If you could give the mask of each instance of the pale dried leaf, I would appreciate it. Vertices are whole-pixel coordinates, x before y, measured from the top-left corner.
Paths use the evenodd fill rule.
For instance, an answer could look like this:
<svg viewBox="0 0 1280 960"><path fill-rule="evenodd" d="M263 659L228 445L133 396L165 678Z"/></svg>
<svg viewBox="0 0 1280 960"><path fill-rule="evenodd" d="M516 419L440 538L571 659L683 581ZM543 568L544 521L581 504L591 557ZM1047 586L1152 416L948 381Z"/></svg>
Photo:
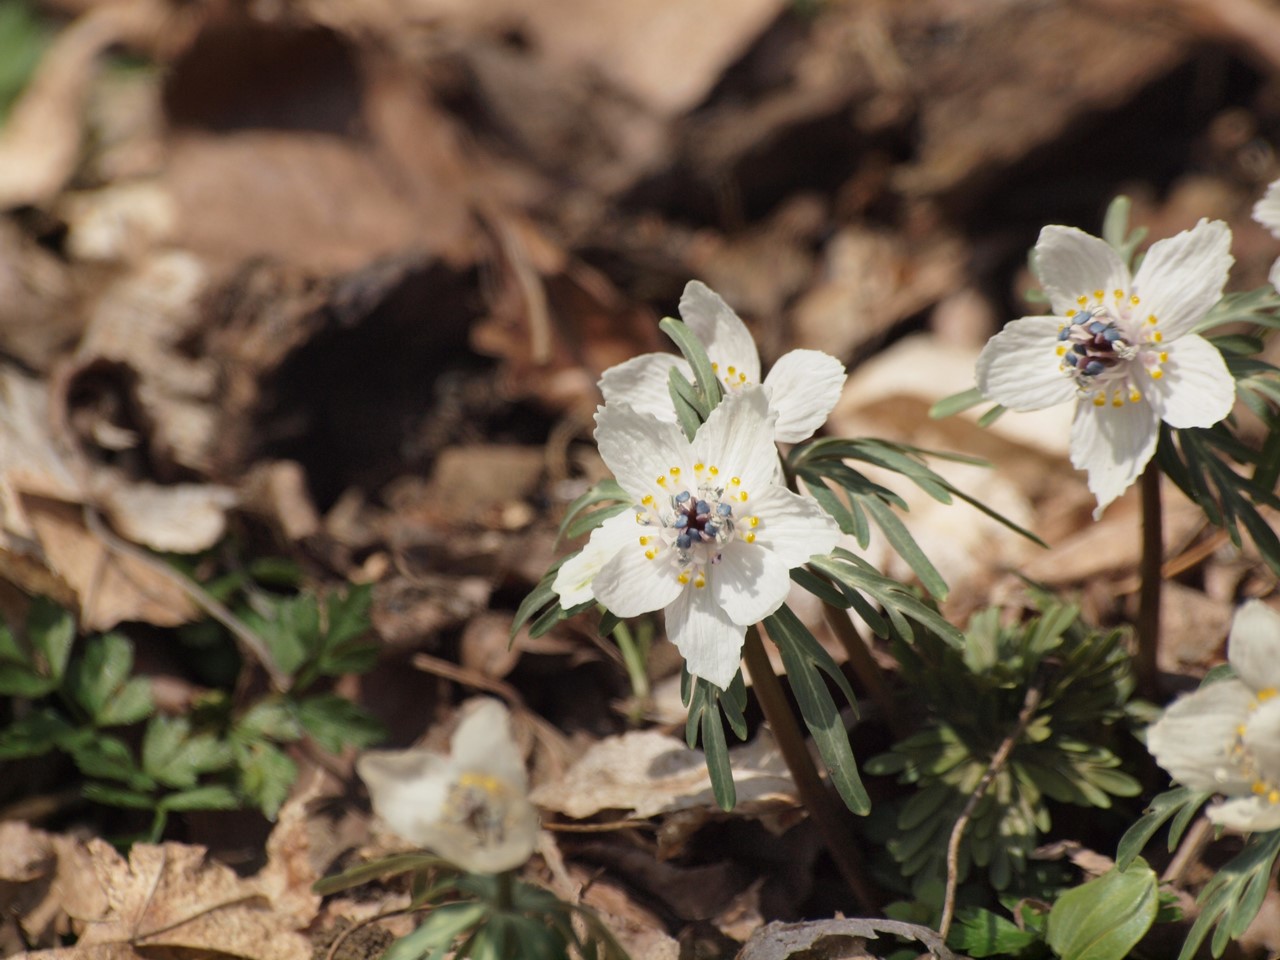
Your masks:
<svg viewBox="0 0 1280 960"><path fill-rule="evenodd" d="M834 960L838 958L861 960L870 956L863 951L852 953L847 950L851 941L860 942L877 939L883 934L920 942L939 960L964 960L960 956L949 950L935 931L920 925L890 920L840 918L792 924L778 922L770 923L754 934L738 956L738 960L784 960L801 954L808 960Z"/></svg>
<svg viewBox="0 0 1280 960"><path fill-rule="evenodd" d="M130 483L114 482L97 491L101 505L116 531L127 539L157 551L190 554L207 549L219 541L225 533L227 511L237 504L237 495L230 489L210 484L179 484L167 486L143 482Z"/></svg>

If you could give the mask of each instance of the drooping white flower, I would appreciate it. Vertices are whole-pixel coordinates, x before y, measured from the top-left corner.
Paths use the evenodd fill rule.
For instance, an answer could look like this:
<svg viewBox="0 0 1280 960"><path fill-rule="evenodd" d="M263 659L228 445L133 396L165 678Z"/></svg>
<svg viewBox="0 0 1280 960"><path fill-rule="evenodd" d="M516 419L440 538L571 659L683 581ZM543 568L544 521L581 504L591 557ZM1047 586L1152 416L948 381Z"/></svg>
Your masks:
<svg viewBox="0 0 1280 960"><path fill-rule="evenodd" d="M665 609L667 633L684 657L690 672L726 689L737 672L746 627L777 611L790 589L789 570L833 548L840 532L832 519L813 499L797 495L778 482L775 417L762 387L756 386L729 392L690 442L677 424L663 421L620 401L598 410L596 436L601 456L631 500L633 508L611 518L593 532L584 550L564 563L552 585L566 608L595 598L620 618Z"/></svg>
<svg viewBox="0 0 1280 960"><path fill-rule="evenodd" d="M788 352L776 362L763 382L772 409L778 414L774 440L793 443L809 438L825 421L838 400L847 375L838 359L818 350L800 349ZM761 365L757 347L744 323L719 295L699 281L687 283L679 305L681 317L701 342L727 393L760 383ZM693 373L686 360L664 352L641 355L604 371L600 383L606 406L622 401L634 409L674 423L676 419L668 387L669 371L674 367L692 380Z"/></svg>
<svg viewBox="0 0 1280 960"><path fill-rule="evenodd" d="M1154 758L1175 780L1195 790L1214 790L1227 798L1209 807L1206 813L1215 824L1244 832L1280 829L1280 615L1258 600L1246 602L1236 613L1229 638L1228 657L1238 677L1211 683L1173 703L1147 733L1147 745Z"/></svg>
<svg viewBox="0 0 1280 960"><path fill-rule="evenodd" d="M1252 212L1254 219L1269 230L1275 237L1280 238L1280 180L1276 180L1269 185L1263 197L1256 202ZM1274 289L1280 290L1280 257L1274 263L1270 271L1268 279Z"/></svg>
<svg viewBox="0 0 1280 960"><path fill-rule="evenodd" d="M1161 419L1174 428L1209 427L1227 416L1234 402L1235 384L1220 353L1207 340L1190 332L1220 298L1231 264L1229 228L1220 221L1201 221L1192 229L1152 245L1135 276L1107 242L1070 227L1046 226L1035 245L1039 272L1053 315L1026 317L1010 322L988 342L977 362L977 383L984 396L1014 410L1035 410L1067 402L1077 402L1070 441L1072 465L1088 472L1089 488L1098 500L1095 518L1138 477L1156 449Z"/></svg>
<svg viewBox="0 0 1280 960"><path fill-rule="evenodd" d="M538 814L528 798L527 773L520 753L512 737L507 710L499 701L485 698L474 703L454 732L448 757L422 747L399 751L368 751L359 758L356 769L367 785L375 813L399 836L433 852L467 872L496 873L521 866L532 854L539 828Z"/></svg>

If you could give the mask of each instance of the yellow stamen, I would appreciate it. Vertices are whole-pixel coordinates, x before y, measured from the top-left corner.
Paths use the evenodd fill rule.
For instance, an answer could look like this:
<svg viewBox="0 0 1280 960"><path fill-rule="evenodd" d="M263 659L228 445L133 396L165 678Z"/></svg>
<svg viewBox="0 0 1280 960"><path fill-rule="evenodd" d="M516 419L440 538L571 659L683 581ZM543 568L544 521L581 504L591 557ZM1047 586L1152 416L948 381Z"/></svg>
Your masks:
<svg viewBox="0 0 1280 960"><path fill-rule="evenodd" d="M1150 375L1154 379L1159 380L1164 376L1163 371L1158 368L1152 370Z"/></svg>
<svg viewBox="0 0 1280 960"><path fill-rule="evenodd" d="M1066 318L1071 318L1075 316L1078 312L1074 309L1069 309L1065 314ZM1060 325L1059 330L1060 332L1066 325Z"/></svg>
<svg viewBox="0 0 1280 960"><path fill-rule="evenodd" d="M647 546L651 542L652 538L649 536L640 536L639 539L639 544L642 546Z"/></svg>
<svg viewBox="0 0 1280 960"><path fill-rule="evenodd" d="M653 548L650 548L645 551L644 555L647 559L652 560L656 558L657 554L657 550Z"/></svg>
<svg viewBox="0 0 1280 960"><path fill-rule="evenodd" d="M1168 362L1168 353L1162 350L1159 354L1159 360L1162 362Z"/></svg>
<svg viewBox="0 0 1280 960"><path fill-rule="evenodd" d="M717 466L712 465L709 469L709 471L713 476L718 475L719 471Z"/></svg>
<svg viewBox="0 0 1280 960"><path fill-rule="evenodd" d="M1113 396L1112 403L1113 407L1123 407L1124 403L1124 397L1118 392Z"/></svg>
<svg viewBox="0 0 1280 960"><path fill-rule="evenodd" d="M652 505L654 501L654 496L647 494L641 498L641 504L648 506Z"/></svg>
<svg viewBox="0 0 1280 960"><path fill-rule="evenodd" d="M1268 687L1257 692L1256 697L1259 702L1265 702L1277 696L1277 688L1273 687Z"/></svg>
<svg viewBox="0 0 1280 960"><path fill-rule="evenodd" d="M656 479L656 483L660 486L665 486L667 479L666 475L661 475Z"/></svg>
<svg viewBox="0 0 1280 960"><path fill-rule="evenodd" d="M704 588L706 583L704 576L700 572L694 581L695 588L700 589Z"/></svg>
<svg viewBox="0 0 1280 960"><path fill-rule="evenodd" d="M740 478L735 476L731 478L730 483L734 486L740 486L741 482Z"/></svg>
<svg viewBox="0 0 1280 960"><path fill-rule="evenodd" d="M1094 299L1101 300L1104 296L1104 290L1098 289L1093 292Z"/></svg>
<svg viewBox="0 0 1280 960"><path fill-rule="evenodd" d="M746 502L748 499L748 494L746 491L742 491L739 495L739 500L742 502Z"/></svg>
<svg viewBox="0 0 1280 960"><path fill-rule="evenodd" d="M1104 406L1106 402L1105 397L1102 393L1100 393L1093 396L1093 406L1100 407Z"/></svg>
<svg viewBox="0 0 1280 960"><path fill-rule="evenodd" d="M738 378L740 383L745 383L747 379L747 375L744 373L740 373Z"/></svg>
<svg viewBox="0 0 1280 960"><path fill-rule="evenodd" d="M688 583L690 578L687 572L683 572L679 573L677 579L679 583L683 585Z"/></svg>
<svg viewBox="0 0 1280 960"><path fill-rule="evenodd" d="M681 472L680 468L677 466L673 466L669 468L669 472L672 477L678 477Z"/></svg>
<svg viewBox="0 0 1280 960"><path fill-rule="evenodd" d="M1065 344L1061 344L1056 347L1056 352L1059 357L1065 355L1067 349Z"/></svg>
<svg viewBox="0 0 1280 960"><path fill-rule="evenodd" d="M1135 388L1131 388L1129 396L1129 402L1135 404L1141 401L1142 397L1139 391Z"/></svg>
<svg viewBox="0 0 1280 960"><path fill-rule="evenodd" d="M1114 296L1117 300L1122 299L1124 295L1124 291L1120 289L1115 289L1113 292Z"/></svg>
<svg viewBox="0 0 1280 960"><path fill-rule="evenodd" d="M501 793L502 784L492 776L471 771L463 771L458 778L458 786L465 788L475 787L491 794Z"/></svg>
<svg viewBox="0 0 1280 960"><path fill-rule="evenodd" d="M751 516L747 521L748 525L754 528L759 526L760 518L756 516Z"/></svg>
<svg viewBox="0 0 1280 960"><path fill-rule="evenodd" d="M1267 792L1267 786L1261 781L1255 781L1250 788L1255 795L1260 795Z"/></svg>
<svg viewBox="0 0 1280 960"><path fill-rule="evenodd" d="M1148 324L1155 325L1159 322L1155 314L1150 314L1147 319Z"/></svg>
<svg viewBox="0 0 1280 960"><path fill-rule="evenodd" d="M728 368L727 372L730 377L735 376L737 372L736 367L731 364Z"/></svg>
<svg viewBox="0 0 1280 960"><path fill-rule="evenodd" d="M713 372L718 372L719 366L718 368L718 364L713 362L711 365Z"/></svg>
<svg viewBox="0 0 1280 960"><path fill-rule="evenodd" d="M1159 331L1155 331L1152 335L1152 342L1159 343L1163 341L1163 334Z"/></svg>
<svg viewBox="0 0 1280 960"><path fill-rule="evenodd" d="M1138 295L1135 294L1130 297L1130 301L1131 305L1136 306L1140 304L1140 299Z"/></svg>
<svg viewBox="0 0 1280 960"><path fill-rule="evenodd" d="M756 536L754 532L748 532L744 534L743 538L746 542L750 544L755 542Z"/></svg>
<svg viewBox="0 0 1280 960"><path fill-rule="evenodd" d="M1082 306L1087 305L1088 298L1084 295L1082 295L1077 298L1077 303Z"/></svg>

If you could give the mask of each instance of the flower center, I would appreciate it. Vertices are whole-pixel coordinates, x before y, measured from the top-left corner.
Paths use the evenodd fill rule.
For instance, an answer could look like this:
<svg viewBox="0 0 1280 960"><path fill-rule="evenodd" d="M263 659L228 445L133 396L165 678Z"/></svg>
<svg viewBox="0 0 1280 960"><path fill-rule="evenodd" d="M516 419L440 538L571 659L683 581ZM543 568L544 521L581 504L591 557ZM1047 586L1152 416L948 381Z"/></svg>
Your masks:
<svg viewBox="0 0 1280 960"><path fill-rule="evenodd" d="M725 387L735 389L748 385L748 379L747 374L733 365L728 366L726 372L721 376L719 364L712 362L712 371L720 377Z"/></svg>
<svg viewBox="0 0 1280 960"><path fill-rule="evenodd" d="M655 481L664 490L677 489L663 499L647 495L635 509L637 523L648 529L637 538L647 560L655 560L666 551L674 551L676 577L682 585L691 582L699 589L706 586L706 568L720 562L725 546L734 540L754 543L760 517L747 515L745 505L750 497L737 476L723 482L718 467L699 463L694 467L695 476L692 483L680 481L680 468L674 467Z"/></svg>
<svg viewBox="0 0 1280 960"><path fill-rule="evenodd" d="M1056 352L1060 360L1060 370L1075 382L1082 396L1091 396L1093 405L1121 407L1126 403L1139 403L1143 398L1138 374L1143 373L1156 381L1165 375L1161 366L1169 356L1160 346L1163 339L1155 314L1141 315L1139 297L1116 288L1108 299L1101 290L1076 298L1081 309L1068 311L1058 334Z"/></svg>
<svg viewBox="0 0 1280 960"><path fill-rule="evenodd" d="M490 775L473 772L464 772L450 785L441 816L441 821L462 827L471 833L485 846L495 846L504 842L512 819L513 805L516 793L510 785Z"/></svg>

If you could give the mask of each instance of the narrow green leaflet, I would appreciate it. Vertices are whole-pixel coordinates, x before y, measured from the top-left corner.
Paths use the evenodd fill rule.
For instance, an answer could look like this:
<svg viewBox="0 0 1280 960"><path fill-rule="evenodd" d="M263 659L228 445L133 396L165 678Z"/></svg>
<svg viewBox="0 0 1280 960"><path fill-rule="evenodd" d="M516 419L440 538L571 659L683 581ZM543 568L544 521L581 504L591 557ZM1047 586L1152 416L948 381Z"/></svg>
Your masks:
<svg viewBox="0 0 1280 960"><path fill-rule="evenodd" d="M929 410L929 417L935 419L940 419L952 416L965 411L983 402L985 398L981 391L975 386L959 393L948 396L936 402Z"/></svg>
<svg viewBox="0 0 1280 960"><path fill-rule="evenodd" d="M673 318L667 317L660 322L659 327L675 344L692 368L694 382L708 415L719 403L723 395L719 380L702 344L687 325Z"/></svg>
<svg viewBox="0 0 1280 960"><path fill-rule="evenodd" d="M726 719L739 740L745 740L748 732L744 713L747 701L745 684L740 670L725 692L702 678L692 678L686 670L682 674L682 700L688 708L686 727L686 740L691 750L701 741L716 803L725 811L731 810L736 802L736 789L733 781L727 743L721 718Z"/></svg>
<svg viewBox="0 0 1280 960"><path fill-rule="evenodd" d="M416 960L428 956L442 956L460 935L476 926L485 918L486 904L473 902L460 902L436 908L417 930L398 940L383 954L382 960Z"/></svg>
<svg viewBox="0 0 1280 960"><path fill-rule="evenodd" d="M1049 914L1047 937L1049 945L1062 960L1122 960L1142 938L1155 920L1158 908L1158 881L1155 873L1143 859L1137 858L1124 870L1114 868L1104 875L1066 892L1055 903Z"/></svg>
<svg viewBox="0 0 1280 960"><path fill-rule="evenodd" d="M1127 829L1118 844L1116 859L1117 867L1123 870L1129 866L1155 835L1163 824L1172 818L1176 821L1171 828L1167 846L1171 852L1177 845L1186 826L1194 815L1212 795L1209 791L1195 791L1187 787L1177 787L1154 797L1141 817Z"/></svg>
<svg viewBox="0 0 1280 960"><path fill-rule="evenodd" d="M856 713L856 698L847 680L834 661L789 607L784 604L778 611L765 619L764 624L769 636L781 653L790 686L797 699L802 717L813 738L834 785L845 804L852 812L863 815L870 811L870 800L861 781L845 725L827 687L824 676L834 682Z"/></svg>
<svg viewBox="0 0 1280 960"><path fill-rule="evenodd" d="M668 389L678 421L687 438L692 441L698 429L710 414L704 400L696 389L674 365L668 373Z"/></svg>

